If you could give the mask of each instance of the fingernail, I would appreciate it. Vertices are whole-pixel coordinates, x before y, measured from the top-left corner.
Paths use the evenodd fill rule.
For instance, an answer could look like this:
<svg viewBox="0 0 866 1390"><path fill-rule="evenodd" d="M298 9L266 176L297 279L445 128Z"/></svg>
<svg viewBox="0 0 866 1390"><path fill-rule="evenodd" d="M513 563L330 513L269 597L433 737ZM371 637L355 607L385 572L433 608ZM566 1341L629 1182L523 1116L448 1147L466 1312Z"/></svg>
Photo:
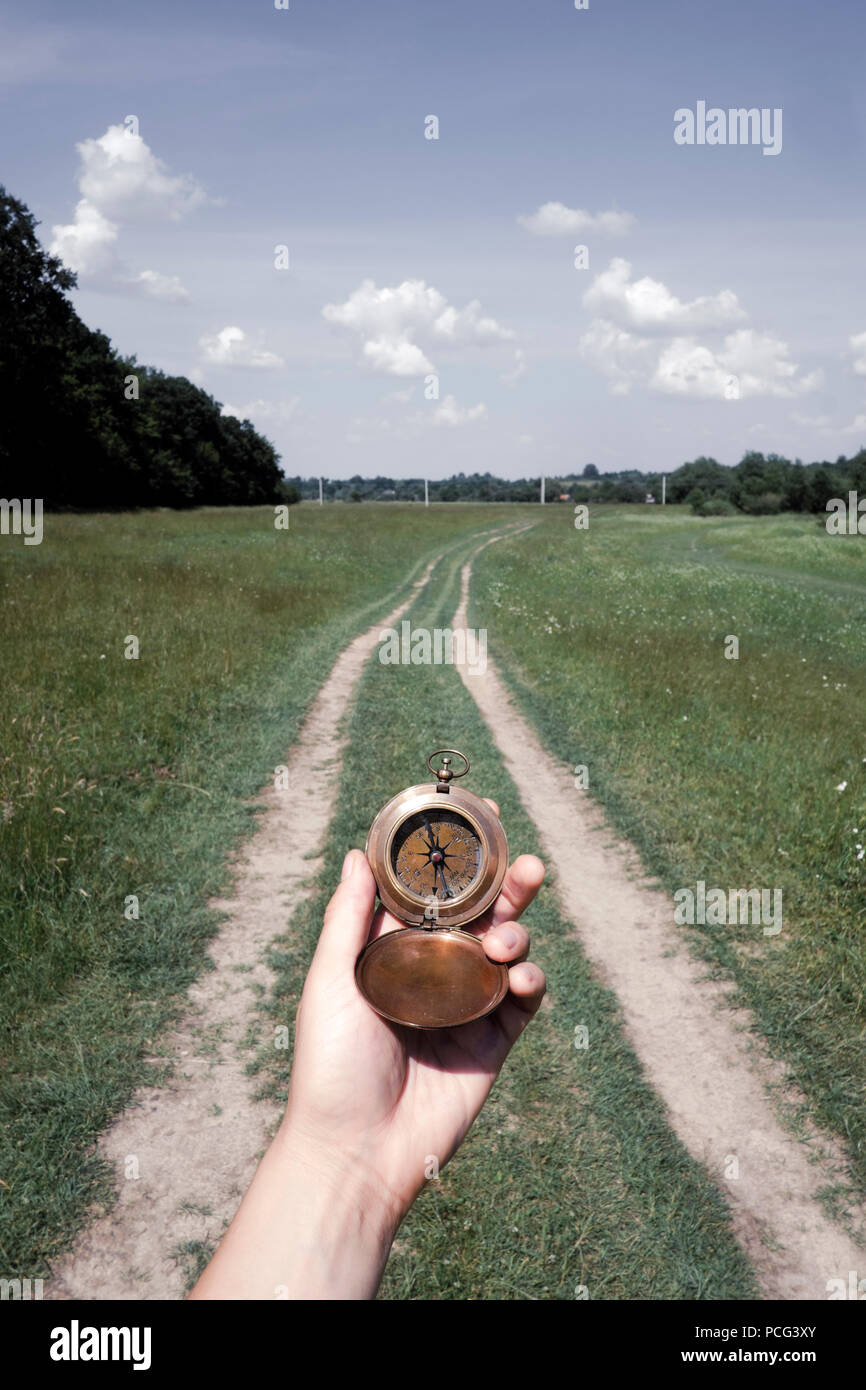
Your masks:
<svg viewBox="0 0 866 1390"><path fill-rule="evenodd" d="M347 879L353 871L354 863L353 852L349 851L345 857L342 868L341 875L341 881Z"/></svg>
<svg viewBox="0 0 866 1390"><path fill-rule="evenodd" d="M513 949L518 944L518 937L516 932L510 928L505 928L498 933L503 944L509 949Z"/></svg>

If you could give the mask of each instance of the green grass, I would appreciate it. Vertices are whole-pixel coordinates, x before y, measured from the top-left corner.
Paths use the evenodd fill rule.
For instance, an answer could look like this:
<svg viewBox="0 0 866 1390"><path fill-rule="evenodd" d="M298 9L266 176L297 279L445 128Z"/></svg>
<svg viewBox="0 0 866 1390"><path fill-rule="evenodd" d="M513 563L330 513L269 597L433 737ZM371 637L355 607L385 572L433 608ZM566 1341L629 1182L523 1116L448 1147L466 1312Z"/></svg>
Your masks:
<svg viewBox="0 0 866 1390"><path fill-rule="evenodd" d="M340 649L355 633L385 614L444 544L517 508L391 506L293 508L288 532L275 530L271 508L46 517L43 544L28 548L16 537L0 537L0 660L4 691L0 766L0 1271L41 1277L83 1221L90 1204L110 1201L114 1175L93 1154L92 1143L140 1082L158 1075L147 1063L183 992L203 967L206 944L219 923L206 901L228 888L228 851L255 828L254 796L284 760L305 712ZM124 658L125 638L132 633L140 640L139 660ZM134 894L140 902L138 919L124 916L125 901Z"/></svg>
<svg viewBox="0 0 866 1390"><path fill-rule="evenodd" d="M435 552L453 546L411 615L417 625L448 626L456 606L458 568L475 533L529 516L537 528L485 550L477 561L470 623L488 628L490 651L554 755L590 769L590 790L668 886L782 887L785 927L777 939L748 928L683 928L717 970L735 977L773 1051L790 1065L815 1115L844 1138L864 1174L863 871L855 846L866 841L865 631L866 553L859 538L831 538L812 519L697 520L674 508L594 508L589 532L574 531L570 507L392 506L294 508L289 533L275 532L268 509L47 518L41 547L0 539L0 651L4 694L0 762L0 1269L41 1278L95 1206L110 1202L116 1176L94 1156L93 1141L141 1082L162 1074L149 1063L220 922L206 902L229 887L229 853L256 828L255 796L285 757L311 700L345 642L396 604ZM528 914L536 957L549 976L550 1002L519 1044L468 1140L406 1220L386 1273L382 1298L573 1298L582 1285L593 1299L716 1299L754 1296L756 1288L719 1193L674 1137L624 1038L616 1000L594 981L548 884ZM472 787L499 799L512 847L538 851L534 833L472 701L453 669L368 665L349 723L350 743L322 871L274 958L280 978L266 1017L289 1022L345 848L362 844L375 811L398 788L420 777L433 746L464 745L473 759ZM284 1090L289 1055L268 1047L259 1061L271 1089ZM208 1250L194 1241L178 1251L192 1281ZM739 635L740 660L724 660L724 638ZM127 634L139 636L140 660L123 658ZM577 1024L589 1027L589 1049L572 1046ZM141 902L138 920L123 916L131 894Z"/></svg>
<svg viewBox="0 0 866 1390"><path fill-rule="evenodd" d="M533 933L533 957L548 974L549 1001L515 1048L469 1137L438 1179L430 1182L404 1223L388 1264L380 1295L384 1299L574 1299L582 1286L590 1299L728 1299L758 1296L754 1278L730 1228L728 1210L713 1183L676 1140L625 1039L615 998L595 981L548 882L524 919ZM425 758L438 745L465 748L472 759L471 789L499 800L512 852L538 852L537 838L475 706L452 666L387 666L370 661L348 721L349 740L336 811L316 889L296 914L287 937L270 952L278 982L267 1012L272 1024L292 1021L327 903L347 848L363 846L369 825L381 805L401 787L426 777ZM431 587L412 609L412 622L429 627L450 625L457 602L459 565L469 549L465 546L440 564ZM285 1094L291 1054L264 1045L259 1058L263 1091ZM589 1028L587 1050L574 1047L575 1025Z"/></svg>
<svg viewBox="0 0 866 1390"><path fill-rule="evenodd" d="M469 622L489 629L489 651L556 758L589 767L589 789L671 892L703 880L711 887L782 889L784 926L779 936L765 937L757 926L682 927L704 955L736 980L774 1054L786 1062L815 1116L845 1142L857 1184L866 1181L866 1028L863 1005L866 982L866 859L856 845L866 845L866 546L860 537L831 537L814 518L696 519L679 509L609 508L592 511L589 530L575 530L567 510L550 508L544 526L485 550L477 563ZM739 660L725 659L725 638L739 636Z"/></svg>

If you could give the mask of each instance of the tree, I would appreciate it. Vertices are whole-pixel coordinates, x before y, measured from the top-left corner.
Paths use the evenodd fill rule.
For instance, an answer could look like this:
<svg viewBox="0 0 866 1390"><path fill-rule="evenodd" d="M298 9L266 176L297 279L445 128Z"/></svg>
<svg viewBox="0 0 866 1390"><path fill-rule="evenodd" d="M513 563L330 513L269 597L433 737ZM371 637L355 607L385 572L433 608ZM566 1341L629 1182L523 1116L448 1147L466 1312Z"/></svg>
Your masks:
<svg viewBox="0 0 866 1390"><path fill-rule="evenodd" d="M0 342L0 397L3 401L3 427L0 433L0 460L5 480L1 489L4 495L31 495L34 489L17 487L17 479L25 476L24 464L35 457L56 458L63 443L68 405L62 389L66 356L66 337L75 314L64 294L77 285L76 276L57 259L44 253L36 234L37 223L25 205L0 186L0 320L4 324Z"/></svg>
<svg viewBox="0 0 866 1390"><path fill-rule="evenodd" d="M698 488L708 497L714 495L729 496L733 483L732 470L725 468L714 459L702 456L695 460L684 464L673 472L668 479L666 490L667 499L673 503L688 501L689 495L693 488Z"/></svg>
<svg viewBox="0 0 866 1390"><path fill-rule="evenodd" d="M599 478L599 471L597 467L594 463L587 463L583 470L582 476L585 478Z"/></svg>
<svg viewBox="0 0 866 1390"><path fill-rule="evenodd" d="M0 445L0 495L41 497L46 507L105 509L146 505L261 504L278 498L281 475L274 447L249 422L222 415L219 403L184 377L171 377L119 355L106 336L82 323L65 294L76 285L76 277L57 258L47 255L36 238L36 222L26 206L0 189L0 317L5 325L0 345L0 396L4 404Z"/></svg>
<svg viewBox="0 0 866 1390"><path fill-rule="evenodd" d="M740 509L753 514L765 514L779 510L791 480L791 466L789 461L774 454L765 457L761 452L751 451L746 453L734 470L733 500Z"/></svg>
<svg viewBox="0 0 866 1390"><path fill-rule="evenodd" d="M829 499L839 495L838 481L832 473L830 466L820 465L810 471L806 487L805 510L814 513L823 513L826 509L826 504Z"/></svg>
<svg viewBox="0 0 866 1390"><path fill-rule="evenodd" d="M866 448L862 448L848 463L851 487L855 490L859 491L862 495L866 495Z"/></svg>
<svg viewBox="0 0 866 1390"><path fill-rule="evenodd" d="M785 497L785 504L788 509L799 512L808 510L807 502L808 496L808 490L806 474L804 468L798 461L792 468L791 475Z"/></svg>

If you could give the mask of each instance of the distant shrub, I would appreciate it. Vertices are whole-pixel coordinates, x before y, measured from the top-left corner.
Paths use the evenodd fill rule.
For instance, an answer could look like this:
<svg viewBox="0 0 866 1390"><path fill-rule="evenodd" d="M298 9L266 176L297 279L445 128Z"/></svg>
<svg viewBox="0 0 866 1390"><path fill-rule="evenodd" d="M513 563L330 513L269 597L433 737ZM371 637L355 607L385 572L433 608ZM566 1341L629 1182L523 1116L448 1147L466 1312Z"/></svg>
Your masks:
<svg viewBox="0 0 866 1390"><path fill-rule="evenodd" d="M766 492L761 494L748 495L743 498L741 503L743 510L752 515L768 515L777 513L782 509L783 499L781 493Z"/></svg>
<svg viewBox="0 0 866 1390"><path fill-rule="evenodd" d="M698 487L693 487L685 498L685 502L690 505L694 514L699 515L704 515L703 509L707 500L704 491Z"/></svg>
<svg viewBox="0 0 866 1390"><path fill-rule="evenodd" d="M737 515L737 508L726 498L721 496L715 496L708 499L704 504L700 514L704 516L722 516Z"/></svg>

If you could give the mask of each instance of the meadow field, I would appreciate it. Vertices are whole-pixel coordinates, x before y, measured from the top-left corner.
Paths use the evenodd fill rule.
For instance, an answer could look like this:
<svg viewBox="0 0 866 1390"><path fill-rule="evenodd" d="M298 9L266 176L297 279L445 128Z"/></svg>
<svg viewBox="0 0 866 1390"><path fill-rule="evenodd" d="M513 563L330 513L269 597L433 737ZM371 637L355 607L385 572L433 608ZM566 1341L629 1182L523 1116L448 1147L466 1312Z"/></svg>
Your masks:
<svg viewBox="0 0 866 1390"><path fill-rule="evenodd" d="M531 522L475 559L469 623L487 630L490 656L553 757L587 772L589 792L670 893L691 885L782 889L785 926L771 937L744 926L677 927L753 1012L761 1037L798 1083L807 1112L845 1145L851 1176L825 1199L841 1213L866 1178L863 1111L864 869L866 865L865 554L861 537L830 537L816 518L693 518L684 508L594 507L583 531L566 505L304 506L277 532L271 508L47 518L43 545L0 549L3 690L0 853L0 1265L46 1276L95 1207L110 1203L118 1177L94 1154L94 1140L155 1068L149 1057L205 962L219 919L207 901L227 888L229 854L257 829L252 800L297 738L304 716L342 647L407 594L432 559L441 557L409 614L414 625L448 627L458 602L460 568L490 529ZM679 1142L626 1036L615 996L598 981L556 899L555 871L527 915L535 958L548 975L549 1001L514 1053L465 1145L404 1222L379 1295L388 1299L573 1298L578 1287L608 1299L725 1299L757 1296L757 1285L716 1182ZM337 801L319 871L270 952L275 987L261 1002L262 1020L290 1021L344 852L363 843L373 815L394 790L418 779L433 747L469 747L480 771L474 789L498 799L514 852L544 849L476 707L453 666L392 666L369 660L348 717ZM285 1094L288 1058L251 1038L247 1064L263 1096ZM206 1244L177 1251L191 1281L210 1253ZM575 1052L574 1026L591 1025L591 1051ZM139 658L126 659L130 635L139 638ZM124 915L131 895L141 903L138 918Z"/></svg>
<svg viewBox="0 0 866 1390"><path fill-rule="evenodd" d="M671 892L690 886L782 890L782 932L765 935L750 925L684 926L711 962L735 978L771 1049L789 1066L817 1117L844 1140L861 1190L866 1178L866 1050L864 1046L866 827L866 549L860 536L829 536L821 518L693 518L683 508L598 508L584 532L554 508L541 527L485 551L478 560L471 621L488 625L490 650L553 754L587 769L589 789ZM739 656L725 657L727 637L739 637Z"/></svg>
<svg viewBox="0 0 866 1390"><path fill-rule="evenodd" d="M172 1015L172 1002L203 967L205 946L218 924L206 901L226 886L226 853L256 822L246 803L282 763L304 713L340 648L403 591L442 544L435 524L417 508L292 510L289 531L275 530L273 507L47 517L44 542L36 548L4 536L1 551L3 740L0 755L0 1146L0 1265L41 1274L93 1201L111 1191L111 1176L89 1151L94 1138L149 1071L142 1058ZM454 510L448 534L473 531L495 519L481 507ZM127 636L140 640L139 659L126 659ZM130 895L139 898L140 917L124 916Z"/></svg>

